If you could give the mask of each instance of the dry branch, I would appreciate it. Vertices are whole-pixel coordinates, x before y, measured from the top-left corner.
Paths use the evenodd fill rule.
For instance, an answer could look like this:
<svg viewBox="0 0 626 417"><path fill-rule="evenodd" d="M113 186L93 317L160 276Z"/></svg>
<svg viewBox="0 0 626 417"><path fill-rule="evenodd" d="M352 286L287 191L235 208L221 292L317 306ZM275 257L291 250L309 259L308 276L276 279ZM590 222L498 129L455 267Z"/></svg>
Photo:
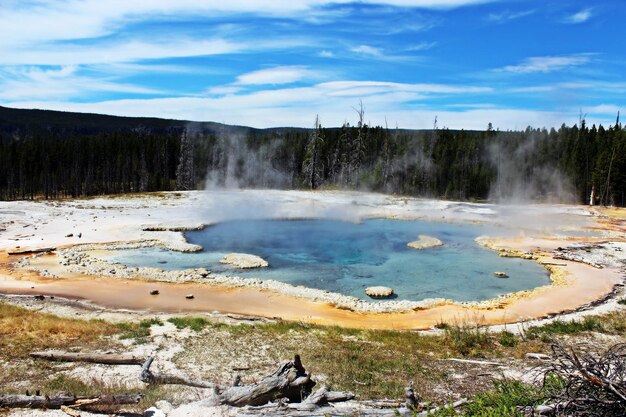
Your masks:
<svg viewBox="0 0 626 417"><path fill-rule="evenodd" d="M143 396L142 394L121 394L119 395L85 396L79 397L68 395L47 396L13 395L0 395L0 408L32 408L59 409L63 406L71 406L75 408L79 408L87 406L106 405L115 405L134 404L139 402Z"/></svg>
<svg viewBox="0 0 626 417"><path fill-rule="evenodd" d="M585 354L579 354L558 344L552 346L555 359L545 374L545 381L552 377L557 379L561 385L548 396L545 403L559 414L571 416L626 416L626 344L615 344L603 354L596 356Z"/></svg>
<svg viewBox="0 0 626 417"><path fill-rule="evenodd" d="M33 352L29 355L34 358L43 359L52 361L97 363L101 364L120 365L140 365L145 362L145 358L138 357L133 355L117 354L112 354L106 353L102 354L96 353L77 353L58 351L45 351L41 352Z"/></svg>

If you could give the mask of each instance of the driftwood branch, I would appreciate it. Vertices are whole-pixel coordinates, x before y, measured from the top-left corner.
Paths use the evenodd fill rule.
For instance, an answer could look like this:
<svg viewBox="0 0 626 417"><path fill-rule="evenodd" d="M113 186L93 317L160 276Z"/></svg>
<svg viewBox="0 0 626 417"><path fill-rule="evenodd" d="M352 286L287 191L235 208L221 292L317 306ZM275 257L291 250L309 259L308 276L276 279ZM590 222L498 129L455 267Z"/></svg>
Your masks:
<svg viewBox="0 0 626 417"><path fill-rule="evenodd" d="M140 365L145 362L145 358L139 357L133 355L117 354L112 354L106 353L102 354L96 353L77 353L58 351L44 351L42 352L34 352L30 353L30 357L52 361L73 362L80 362L104 364L117 365Z"/></svg>
<svg viewBox="0 0 626 417"><path fill-rule="evenodd" d="M142 394L122 394L116 395L87 396L79 397L68 395L47 396L35 395L0 395L0 408L32 408L59 409L63 406L70 406L74 408L79 408L87 406L106 405L115 405L134 404L139 402L143 396Z"/></svg>

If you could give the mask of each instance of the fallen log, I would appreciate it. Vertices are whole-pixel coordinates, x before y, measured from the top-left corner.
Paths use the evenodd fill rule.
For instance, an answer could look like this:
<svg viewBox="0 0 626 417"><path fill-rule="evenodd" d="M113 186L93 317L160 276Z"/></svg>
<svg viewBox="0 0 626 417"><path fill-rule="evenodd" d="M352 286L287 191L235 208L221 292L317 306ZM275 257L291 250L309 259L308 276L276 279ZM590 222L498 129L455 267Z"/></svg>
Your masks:
<svg viewBox="0 0 626 417"><path fill-rule="evenodd" d="M138 357L133 355L106 353L78 353L58 351L42 351L38 352L31 352L30 357L52 361L73 362L77 362L94 363L116 365L141 365L145 362L145 358Z"/></svg>
<svg viewBox="0 0 626 417"><path fill-rule="evenodd" d="M444 360L456 362L480 365L497 366L502 366L504 365L498 362L487 361L475 360L456 358L446 358L440 360Z"/></svg>
<svg viewBox="0 0 626 417"><path fill-rule="evenodd" d="M315 383L302 365L299 355L295 355L295 360L281 364L275 372L256 383L240 386L233 386L219 393L219 400L222 404L234 406L257 405L262 405L274 400L282 398L286 398L293 403L297 403L301 402L310 395L311 390Z"/></svg>
<svg viewBox="0 0 626 417"><path fill-rule="evenodd" d="M35 395L0 395L0 408L34 408L59 409L63 406L70 406L77 408L88 406L105 405L117 405L134 404L139 402L144 395L139 393L137 394L129 394L90 396L79 397L68 395L47 396Z"/></svg>
<svg viewBox="0 0 626 417"><path fill-rule="evenodd" d="M56 247L44 247L46 248L25 249L20 250L16 250L8 252L8 255L23 255L32 254L47 253L52 252L56 250Z"/></svg>

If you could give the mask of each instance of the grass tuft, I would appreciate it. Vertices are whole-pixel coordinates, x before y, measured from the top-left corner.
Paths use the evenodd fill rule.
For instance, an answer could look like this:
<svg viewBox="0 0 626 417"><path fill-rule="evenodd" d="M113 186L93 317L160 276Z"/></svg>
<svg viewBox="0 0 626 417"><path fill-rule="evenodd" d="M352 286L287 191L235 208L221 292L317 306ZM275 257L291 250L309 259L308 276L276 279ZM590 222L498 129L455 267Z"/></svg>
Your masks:
<svg viewBox="0 0 626 417"><path fill-rule="evenodd" d="M516 335L515 334L508 331L504 331L499 334L497 339L499 344L502 346L507 347L515 347L519 344L520 340L520 338Z"/></svg>
<svg viewBox="0 0 626 417"><path fill-rule="evenodd" d="M557 335L572 334L584 332L605 332L606 329L601 319L595 316L588 316L580 321L570 321L556 320L542 326L534 326L529 328L525 331L525 335L529 340L540 339L548 342L553 336Z"/></svg>
<svg viewBox="0 0 626 417"><path fill-rule="evenodd" d="M200 317L175 317L168 319L168 323L169 322L175 325L177 329L189 328L195 331L199 331L203 330L206 326L215 326L219 327L219 324L215 324L208 320L204 318Z"/></svg>
<svg viewBox="0 0 626 417"><path fill-rule="evenodd" d="M473 326L461 324L456 324L450 325L444 330L444 338L456 351L465 356L483 356L483 350L493 345L491 338L487 332L478 325Z"/></svg>

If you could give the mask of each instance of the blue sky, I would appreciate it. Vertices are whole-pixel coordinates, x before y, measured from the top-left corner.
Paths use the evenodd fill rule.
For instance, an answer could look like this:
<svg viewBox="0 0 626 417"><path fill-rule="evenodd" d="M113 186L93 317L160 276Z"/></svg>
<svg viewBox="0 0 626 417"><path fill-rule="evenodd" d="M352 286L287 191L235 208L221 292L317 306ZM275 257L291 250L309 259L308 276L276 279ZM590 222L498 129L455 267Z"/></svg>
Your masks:
<svg viewBox="0 0 626 417"><path fill-rule="evenodd" d="M311 126L318 113L324 127L356 122L354 107L363 102L366 122L408 128L431 128L436 116L439 127L484 129L490 121L497 128L554 127L577 122L581 109L589 123L614 123L617 111L624 108L626 93L626 34L624 0L572 1L541 0L369 0L365 1L283 0L152 0L1 0L0 13L0 105L134 116L148 116L221 122L259 127L284 126Z"/></svg>

